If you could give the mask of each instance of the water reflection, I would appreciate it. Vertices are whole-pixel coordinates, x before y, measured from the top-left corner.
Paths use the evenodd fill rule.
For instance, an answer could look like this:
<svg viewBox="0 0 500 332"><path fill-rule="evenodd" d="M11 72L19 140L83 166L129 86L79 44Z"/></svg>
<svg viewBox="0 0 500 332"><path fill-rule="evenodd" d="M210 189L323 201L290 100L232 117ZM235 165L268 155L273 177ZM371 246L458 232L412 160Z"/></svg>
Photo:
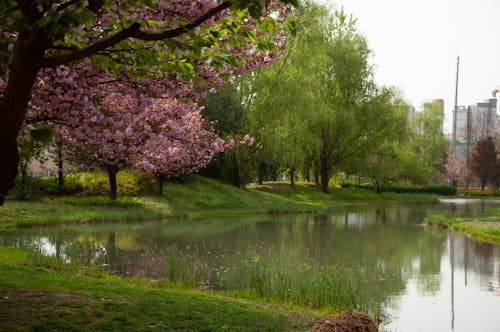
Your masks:
<svg viewBox="0 0 500 332"><path fill-rule="evenodd" d="M440 279L431 293L422 290L420 276L412 276L406 282L406 287L403 293L391 297L391 301L388 307L388 312L391 318L391 323L387 326L387 330L394 331L498 331L500 324L498 313L500 309L500 247L476 242L456 233L448 233L444 241L445 249L440 260L440 273L432 276Z"/></svg>
<svg viewBox="0 0 500 332"><path fill-rule="evenodd" d="M471 330L496 331L500 325L498 313L500 309L500 247L478 243L458 234L419 227L425 215L438 208L415 206L354 206L334 213L311 215L271 216L154 222L144 223L34 229L0 234L0 244L30 248L35 251L67 261L76 261L89 265L100 265L112 273L143 276L189 282L196 286L225 289L257 289L263 292L269 291L294 301L303 296L302 290L312 296L307 302L312 306L326 304L329 300L355 304L362 299L374 308L383 307L391 323L384 327L391 331L467 331ZM475 214L495 202L453 201L438 207L447 211ZM344 286L348 289L360 289L363 297L348 298L348 294L341 298L329 297L333 293L342 291Z"/></svg>
<svg viewBox="0 0 500 332"><path fill-rule="evenodd" d="M470 216L477 216L486 209L490 207L499 206L499 200L485 199L456 198L440 198L441 203L444 208L443 210L448 213L465 215Z"/></svg>

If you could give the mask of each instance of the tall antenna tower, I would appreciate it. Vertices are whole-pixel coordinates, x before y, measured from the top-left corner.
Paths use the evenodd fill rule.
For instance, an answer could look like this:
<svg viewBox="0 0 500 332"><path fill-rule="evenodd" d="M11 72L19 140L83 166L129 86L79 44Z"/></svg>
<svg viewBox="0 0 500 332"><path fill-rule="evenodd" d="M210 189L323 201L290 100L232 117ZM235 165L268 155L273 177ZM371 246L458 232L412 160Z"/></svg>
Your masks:
<svg viewBox="0 0 500 332"><path fill-rule="evenodd" d="M458 90L459 70L459 55L457 58L456 84L455 95L455 99L453 117L452 139L452 156L455 157L456 149L456 143L457 123L457 116L458 108L457 104L458 94Z"/></svg>

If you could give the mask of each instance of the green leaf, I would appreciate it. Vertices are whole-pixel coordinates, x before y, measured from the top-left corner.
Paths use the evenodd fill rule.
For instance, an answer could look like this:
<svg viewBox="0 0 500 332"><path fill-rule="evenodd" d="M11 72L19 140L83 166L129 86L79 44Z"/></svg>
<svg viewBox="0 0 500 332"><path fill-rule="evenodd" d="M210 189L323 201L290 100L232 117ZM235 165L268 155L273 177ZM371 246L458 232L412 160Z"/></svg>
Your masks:
<svg viewBox="0 0 500 332"><path fill-rule="evenodd" d="M145 6L150 8L154 8L154 4L153 0L142 0L142 2Z"/></svg>
<svg viewBox="0 0 500 332"><path fill-rule="evenodd" d="M285 27L289 30L292 35L292 36L296 36L296 35L298 28L298 22L296 18L294 17L289 17L285 22Z"/></svg>
<svg viewBox="0 0 500 332"><path fill-rule="evenodd" d="M33 129L29 132L34 141L42 143L49 143L55 135L55 131L51 128L47 127L41 127Z"/></svg>

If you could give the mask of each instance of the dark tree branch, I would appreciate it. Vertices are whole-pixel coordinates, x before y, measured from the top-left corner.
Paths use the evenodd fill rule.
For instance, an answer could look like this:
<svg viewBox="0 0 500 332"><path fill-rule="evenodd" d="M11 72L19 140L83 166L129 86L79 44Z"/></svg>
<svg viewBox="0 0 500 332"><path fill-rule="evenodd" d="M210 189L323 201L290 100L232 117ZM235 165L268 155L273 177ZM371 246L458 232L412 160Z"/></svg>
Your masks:
<svg viewBox="0 0 500 332"><path fill-rule="evenodd" d="M18 5L24 17L30 25L33 25L39 18L43 16L43 13L38 12L38 11L35 7L33 1L27 0L18 0Z"/></svg>
<svg viewBox="0 0 500 332"><path fill-rule="evenodd" d="M206 12L191 23L182 26L175 29L165 31L158 33L145 32L140 30L140 23L134 23L129 27L106 39L98 42L86 48L62 55L47 58L41 62L41 67L54 67L83 59L116 45L122 41L130 38L134 38L145 41L158 41L177 37L199 26L209 19L231 6L231 1L224 1L224 2Z"/></svg>
<svg viewBox="0 0 500 332"><path fill-rule="evenodd" d="M65 3L61 4L57 7L57 11L60 12L61 12L65 10L72 5L77 3L81 1L82 0L70 0Z"/></svg>

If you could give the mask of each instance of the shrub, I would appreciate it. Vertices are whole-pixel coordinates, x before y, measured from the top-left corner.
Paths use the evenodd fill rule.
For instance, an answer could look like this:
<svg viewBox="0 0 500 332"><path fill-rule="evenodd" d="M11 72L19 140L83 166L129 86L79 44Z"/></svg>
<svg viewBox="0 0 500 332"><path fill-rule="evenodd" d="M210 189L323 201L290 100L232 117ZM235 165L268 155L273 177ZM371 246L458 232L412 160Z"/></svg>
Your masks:
<svg viewBox="0 0 500 332"><path fill-rule="evenodd" d="M37 191L38 185L36 179L28 176L23 179L19 176L15 180L15 185L13 189L9 192L9 198L22 201L32 200L36 198Z"/></svg>
<svg viewBox="0 0 500 332"><path fill-rule="evenodd" d="M58 185L58 181L57 177L27 177L23 184L19 179L16 184L9 197L15 200L21 200L34 199L38 196L45 195L69 195L92 196L103 196L108 194L109 188L109 182L107 174L98 172L81 172L66 175L64 178L64 185L61 189ZM146 172L135 170L122 170L117 175L117 190L119 195L126 196L138 196L147 193L153 192L153 188L154 178Z"/></svg>
<svg viewBox="0 0 500 332"><path fill-rule="evenodd" d="M424 193L440 195L456 195L456 188L448 186L420 186L398 185L391 185L386 188L385 192L386 191L391 191L397 193Z"/></svg>
<svg viewBox="0 0 500 332"><path fill-rule="evenodd" d="M438 226L448 228L452 223L452 218L451 220L449 216L447 216L440 214L434 214L436 215L431 215L427 217L426 217L425 221L430 224Z"/></svg>
<svg viewBox="0 0 500 332"><path fill-rule="evenodd" d="M406 193L411 193L416 194L421 193L441 195L456 195L456 188L447 186L419 186L400 184L391 184L393 185L388 185L384 188L383 192ZM341 183L341 188L355 188L369 190L375 190L374 186L370 184L363 184L359 185L346 182Z"/></svg>
<svg viewBox="0 0 500 332"><path fill-rule="evenodd" d="M480 197L500 196L500 189L494 190L487 190L473 189L469 189L464 192L464 196Z"/></svg>

